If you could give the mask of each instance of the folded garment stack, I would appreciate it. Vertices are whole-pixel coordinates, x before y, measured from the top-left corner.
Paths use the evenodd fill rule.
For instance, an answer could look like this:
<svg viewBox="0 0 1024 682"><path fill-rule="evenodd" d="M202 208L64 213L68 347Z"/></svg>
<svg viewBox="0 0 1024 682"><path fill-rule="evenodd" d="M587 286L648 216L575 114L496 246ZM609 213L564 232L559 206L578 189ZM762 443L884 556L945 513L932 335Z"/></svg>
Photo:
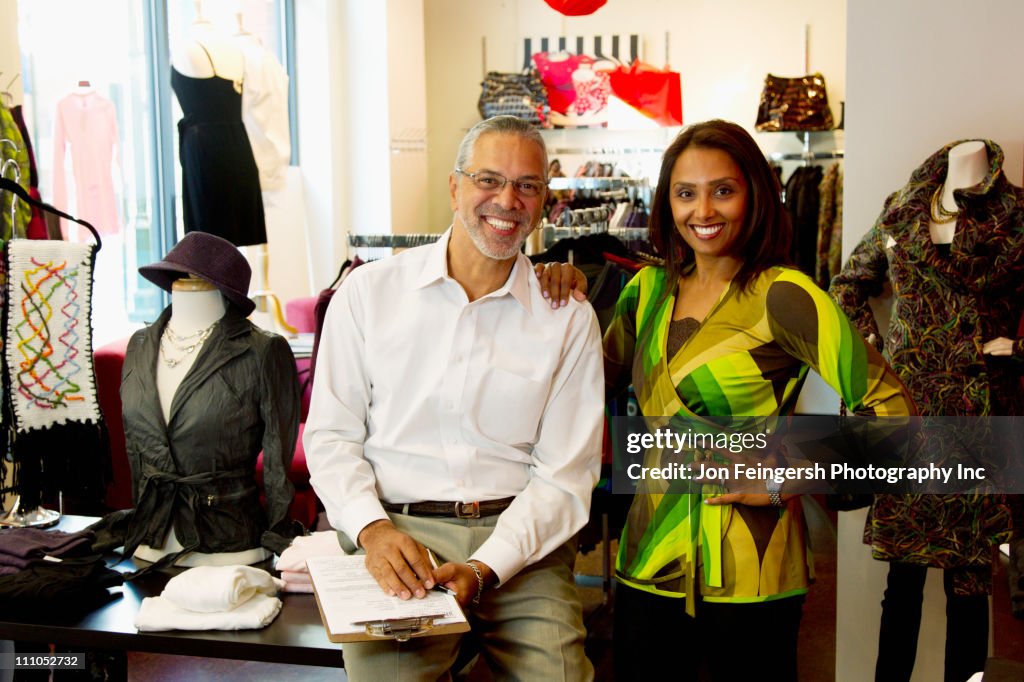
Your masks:
<svg viewBox="0 0 1024 682"><path fill-rule="evenodd" d="M5 617L31 619L42 614L58 614L63 618L73 618L99 607L121 595L107 589L123 583L122 575L107 568L101 556L93 553L92 544L95 537L89 530L73 533L35 528L10 528L0 530L0 603Z"/></svg>
<svg viewBox="0 0 1024 682"><path fill-rule="evenodd" d="M285 551L281 553L275 567L280 572L285 585L284 591L295 593L313 593L313 587L305 561L310 558L324 556L333 556L345 554L338 541L337 531L330 530L313 533L305 536L296 537Z"/></svg>
<svg viewBox="0 0 1024 682"><path fill-rule="evenodd" d="M141 631L186 630L234 630L263 628L270 624L280 612L283 603L274 595L285 586L282 580L274 578L266 571L248 566L200 566L188 570L170 579L159 597L144 598L134 624Z"/></svg>
<svg viewBox="0 0 1024 682"><path fill-rule="evenodd" d="M71 533L27 527L25 528L10 528L0 530L0 575L9 575L28 568L32 562L48 557L54 558L81 557L94 554L92 544L95 539L95 534L88 530Z"/></svg>

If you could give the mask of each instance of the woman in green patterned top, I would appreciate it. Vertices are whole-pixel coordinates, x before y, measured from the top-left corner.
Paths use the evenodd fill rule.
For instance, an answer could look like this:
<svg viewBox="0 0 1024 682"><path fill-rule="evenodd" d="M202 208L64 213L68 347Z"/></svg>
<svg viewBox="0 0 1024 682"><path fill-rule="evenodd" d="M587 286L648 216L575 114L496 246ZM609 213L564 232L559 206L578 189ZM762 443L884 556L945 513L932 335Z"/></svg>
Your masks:
<svg viewBox="0 0 1024 682"><path fill-rule="evenodd" d="M606 379L613 394L632 383L644 417L682 417L699 422L722 417L770 417L791 414L809 368L815 369L857 414L906 416L914 409L902 385L876 351L865 343L835 303L805 275L787 265L793 230L781 202L779 182L751 136L737 124L714 120L687 127L665 152L652 207L651 239L665 266L643 268L623 290L604 340ZM796 680L796 644L803 600L812 577L800 496L785 491L727 492L720 486L703 485L697 493L673 494L667 481L646 479L639 484L620 542L616 564L615 653L616 679L659 679L667 669L680 672L672 679L695 679L703 657L716 680L757 679Z"/></svg>

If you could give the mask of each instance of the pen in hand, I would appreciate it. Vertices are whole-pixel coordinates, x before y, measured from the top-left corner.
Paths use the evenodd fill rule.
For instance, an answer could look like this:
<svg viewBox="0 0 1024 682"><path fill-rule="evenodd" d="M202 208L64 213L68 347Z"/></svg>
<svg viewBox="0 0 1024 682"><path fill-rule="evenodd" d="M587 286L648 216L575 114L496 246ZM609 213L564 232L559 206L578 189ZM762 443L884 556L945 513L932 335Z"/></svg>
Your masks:
<svg viewBox="0 0 1024 682"><path fill-rule="evenodd" d="M445 587L441 584L437 582L430 590L441 592L449 595L453 597L457 597L457 593L449 588ZM438 563L433 551L428 548L427 551L432 568L438 568Z"/></svg>
<svg viewBox="0 0 1024 682"><path fill-rule="evenodd" d="M440 584L435 584L431 591L441 592L449 595L453 597L457 597L457 593L454 591Z"/></svg>

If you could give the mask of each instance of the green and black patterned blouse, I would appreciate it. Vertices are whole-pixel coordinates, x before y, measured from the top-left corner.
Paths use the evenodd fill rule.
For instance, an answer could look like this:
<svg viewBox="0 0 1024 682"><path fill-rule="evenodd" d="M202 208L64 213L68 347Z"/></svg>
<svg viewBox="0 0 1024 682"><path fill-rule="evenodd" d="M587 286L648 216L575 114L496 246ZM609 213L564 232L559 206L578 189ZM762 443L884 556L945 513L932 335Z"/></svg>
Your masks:
<svg viewBox="0 0 1024 682"><path fill-rule="evenodd" d="M876 351L867 345L836 304L807 276L791 268L773 267L761 273L748 289L742 291L733 281L696 330L670 358L666 350L677 285L662 268L649 267L639 272L621 293L614 318L604 337L606 380L615 388L632 382L644 417L679 415L689 417L768 417L791 414L809 368L814 368L859 414L906 416L913 408L901 384ZM665 481L647 480L634 499L620 543L616 568L618 579L636 588L665 596L688 597L688 607L693 607L694 582L699 575L701 596L705 601L754 602L806 593L811 576L801 504L794 497L782 508L702 505L700 499L721 493L718 486L705 485L701 494L666 494Z"/></svg>

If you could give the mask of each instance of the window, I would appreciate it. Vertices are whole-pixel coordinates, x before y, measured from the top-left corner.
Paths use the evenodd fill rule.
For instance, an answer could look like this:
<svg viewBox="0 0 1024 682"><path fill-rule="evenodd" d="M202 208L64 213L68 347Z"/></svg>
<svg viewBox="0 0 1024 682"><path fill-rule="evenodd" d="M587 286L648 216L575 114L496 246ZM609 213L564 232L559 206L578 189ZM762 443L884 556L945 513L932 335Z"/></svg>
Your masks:
<svg viewBox="0 0 1024 682"><path fill-rule="evenodd" d="M192 0L104 0L102 12L93 4L74 0L21 0L18 5L19 33L24 83L24 112L35 152L43 200L96 225L104 241L96 263L93 302L94 346L126 336L141 323L154 320L166 303L165 295L136 274L139 266L158 260L183 233L176 123L182 116L170 88L169 47L194 19L199 5L206 19L231 36L239 32L239 14L242 26L287 65L291 0L239 0L199 3ZM70 240L92 239L84 230L69 224L64 237Z"/></svg>

